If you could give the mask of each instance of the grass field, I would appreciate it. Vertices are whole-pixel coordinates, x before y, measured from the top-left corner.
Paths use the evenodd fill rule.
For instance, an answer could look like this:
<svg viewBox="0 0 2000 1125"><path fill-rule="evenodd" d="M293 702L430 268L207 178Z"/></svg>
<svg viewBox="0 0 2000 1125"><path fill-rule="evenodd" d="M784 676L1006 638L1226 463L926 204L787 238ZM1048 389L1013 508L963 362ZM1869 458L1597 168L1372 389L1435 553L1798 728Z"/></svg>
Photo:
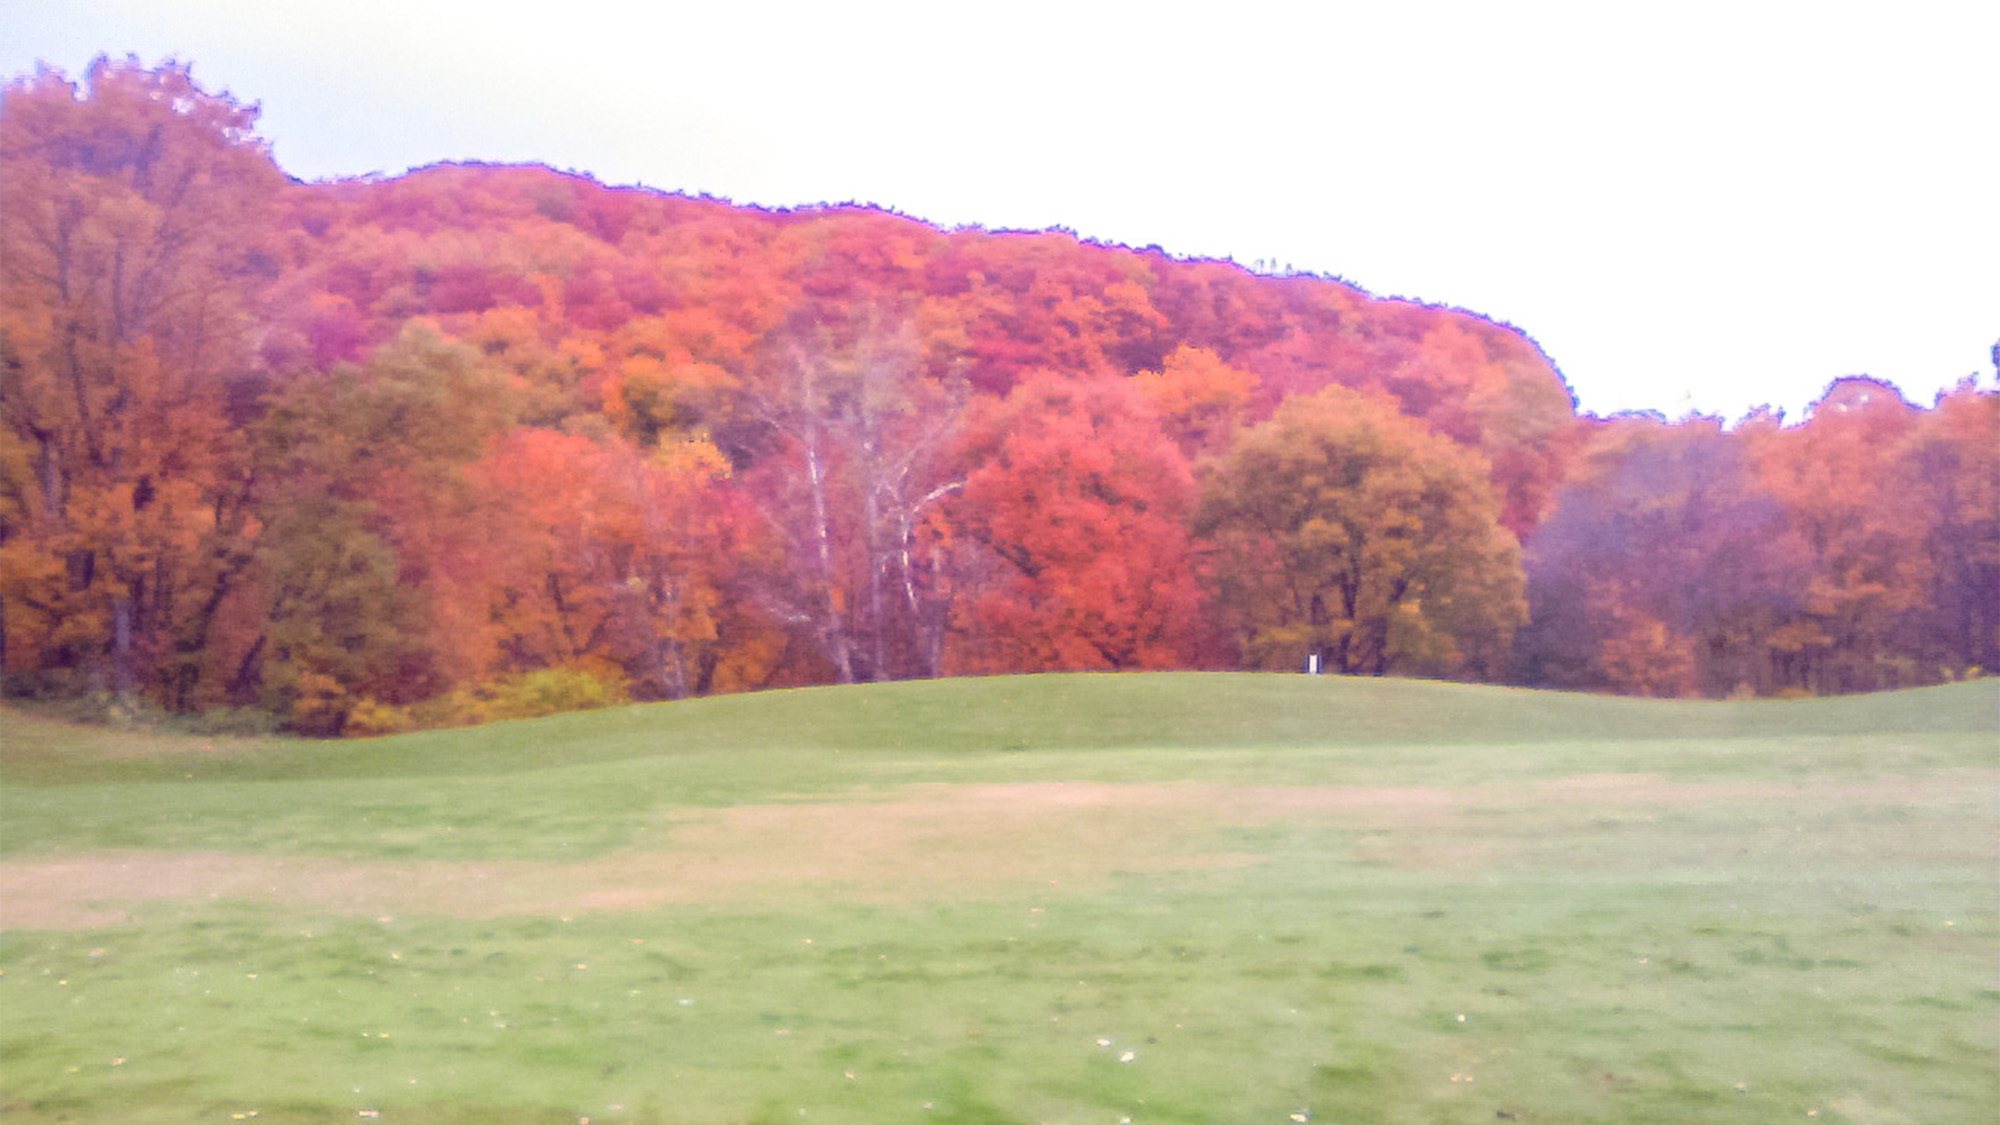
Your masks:
<svg viewBox="0 0 2000 1125"><path fill-rule="evenodd" d="M0 711L0 1120L28 1122L1153 1122L1965 1122L1991 1120L2000 1097L2000 681L1818 702L1651 702L1400 681L1238 674L1005 678L774 692L351 743L243 742L79 728Z"/></svg>

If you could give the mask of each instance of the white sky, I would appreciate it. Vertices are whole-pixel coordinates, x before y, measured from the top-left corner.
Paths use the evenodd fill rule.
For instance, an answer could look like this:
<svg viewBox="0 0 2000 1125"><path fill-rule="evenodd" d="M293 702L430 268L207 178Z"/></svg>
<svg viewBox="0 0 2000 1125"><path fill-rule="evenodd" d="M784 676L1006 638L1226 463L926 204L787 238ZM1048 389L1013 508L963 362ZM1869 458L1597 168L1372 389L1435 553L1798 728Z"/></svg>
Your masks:
<svg viewBox="0 0 2000 1125"><path fill-rule="evenodd" d="M263 105L261 128L286 170L305 179L403 169L444 159L538 161L624 182L774 205L856 200L948 225L1069 229L1099 240L1336 274L1371 291L1468 308L1525 329L1555 359L1588 411L1697 409L1733 417L1762 402L1797 413L1834 377L1861 372L1896 381L1919 403L1972 372L1993 380L1989 350L2000 336L2000 93L1993 74L2000 5L1963 0L1617 3L1172 3L726 0L640 4L595 0L335 0L0 0L0 76L29 72L39 59L78 75L96 52L191 60L198 82Z"/></svg>

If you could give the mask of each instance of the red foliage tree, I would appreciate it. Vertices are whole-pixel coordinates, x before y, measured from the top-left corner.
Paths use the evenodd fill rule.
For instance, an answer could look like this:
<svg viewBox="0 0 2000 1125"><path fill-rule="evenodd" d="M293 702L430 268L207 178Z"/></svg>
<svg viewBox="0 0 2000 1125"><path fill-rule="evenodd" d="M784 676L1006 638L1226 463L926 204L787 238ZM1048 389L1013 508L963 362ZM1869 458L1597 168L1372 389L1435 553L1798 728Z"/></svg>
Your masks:
<svg viewBox="0 0 2000 1125"><path fill-rule="evenodd" d="M961 455L974 466L951 513L968 544L979 549L961 598L952 667L964 671L1113 670L1186 666L1194 660L1201 600L1186 522L1195 496L1189 465L1162 430L1159 415L1130 381L1115 377L1069 378L1043 372L1023 379L1005 399L986 404Z"/></svg>

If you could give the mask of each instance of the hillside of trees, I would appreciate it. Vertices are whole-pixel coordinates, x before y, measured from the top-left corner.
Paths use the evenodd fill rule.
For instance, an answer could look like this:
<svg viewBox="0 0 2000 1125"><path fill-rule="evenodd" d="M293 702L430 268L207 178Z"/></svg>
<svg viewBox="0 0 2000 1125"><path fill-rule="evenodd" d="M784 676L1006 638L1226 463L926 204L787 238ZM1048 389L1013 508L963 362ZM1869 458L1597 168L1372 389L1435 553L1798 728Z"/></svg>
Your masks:
<svg viewBox="0 0 2000 1125"><path fill-rule="evenodd" d="M841 205L778 211L600 183L538 167L439 165L394 178L299 184L276 167L247 107L194 85L185 67L99 61L80 82L47 71L7 86L0 133L0 656L10 695L144 701L174 713L246 708L305 734L361 734L598 704L818 683L1043 670L1299 667L1317 653L1329 671L1456 678L1659 695L1830 693L1935 683L2000 668L2000 395L1970 379L1926 409L1869 378L1837 379L1804 420L1580 416L1558 372L1523 333L1464 312L1376 298L1349 284L1083 242L1064 232L947 231L877 209Z"/></svg>

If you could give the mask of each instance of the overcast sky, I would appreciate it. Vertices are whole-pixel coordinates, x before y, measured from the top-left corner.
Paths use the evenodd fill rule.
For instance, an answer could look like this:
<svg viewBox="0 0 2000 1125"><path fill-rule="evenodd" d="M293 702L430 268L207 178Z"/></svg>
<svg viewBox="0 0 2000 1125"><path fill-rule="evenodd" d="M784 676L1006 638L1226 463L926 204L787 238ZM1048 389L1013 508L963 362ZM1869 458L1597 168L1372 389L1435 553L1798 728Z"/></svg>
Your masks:
<svg viewBox="0 0 2000 1125"><path fill-rule="evenodd" d="M441 160L536 161L630 183L772 205L861 200L946 225L1068 229L1099 240L1337 275L1374 292L1466 308L1518 326L1542 344L1590 411L1692 409L1735 417L1764 402L1797 414L1832 378L1861 372L1892 380L1920 403L1975 371L1992 383L1991 347L2000 336L2000 100L1994 70L2000 3L1883 3L1318 3L889 2L510 0L425 3L421 0L0 0L0 73L25 74L40 60L78 75L96 52L189 60L203 86L263 104L261 128L287 172L306 179L398 171Z"/></svg>

